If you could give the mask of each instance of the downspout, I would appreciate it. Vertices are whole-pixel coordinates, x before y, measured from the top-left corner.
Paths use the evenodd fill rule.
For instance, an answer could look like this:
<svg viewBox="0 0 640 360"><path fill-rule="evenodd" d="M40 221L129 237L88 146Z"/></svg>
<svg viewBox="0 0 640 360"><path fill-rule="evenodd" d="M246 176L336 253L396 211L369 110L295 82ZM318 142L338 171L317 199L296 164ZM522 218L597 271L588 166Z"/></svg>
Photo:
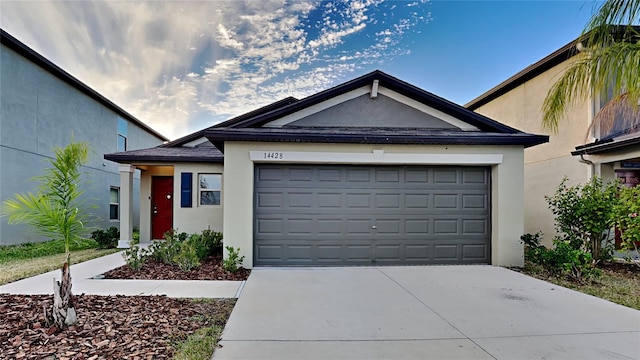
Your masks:
<svg viewBox="0 0 640 360"><path fill-rule="evenodd" d="M594 163L590 160L588 160L584 158L584 154L580 154L580 158L578 161L581 163L586 164L591 166L592 176L593 178L596 174L596 168Z"/></svg>

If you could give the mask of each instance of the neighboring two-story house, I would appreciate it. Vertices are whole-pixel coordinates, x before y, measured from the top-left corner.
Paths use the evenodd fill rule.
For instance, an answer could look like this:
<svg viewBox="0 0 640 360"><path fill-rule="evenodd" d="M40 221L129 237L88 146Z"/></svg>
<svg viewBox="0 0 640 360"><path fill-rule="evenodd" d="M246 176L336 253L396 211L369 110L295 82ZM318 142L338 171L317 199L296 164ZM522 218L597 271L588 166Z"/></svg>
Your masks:
<svg viewBox="0 0 640 360"><path fill-rule="evenodd" d="M161 144L168 139L16 39L1 29L0 71L0 202L12 197L17 193L33 192L36 184L28 180L42 174L53 154L54 147L67 145L71 140L88 142L91 148L90 161L82 170L91 182L86 189L86 196L96 207L94 211L99 220L96 225L100 227L119 226L121 213L120 177L117 163L102 159L104 153L152 147ZM0 245L5 245L46 240L34 234L25 225L8 225L6 217L1 217L0 222ZM132 191L139 193L139 171L132 178ZM136 198L132 205L139 214L139 203ZM132 219L134 225L139 222L137 216Z"/></svg>
<svg viewBox="0 0 640 360"><path fill-rule="evenodd" d="M598 111L608 103L608 97L595 94L573 106L567 112L565 121L560 124L558 133L554 133L542 128L542 104L550 88L571 63L579 59L580 54L576 49L577 39L513 76L465 105L466 108L527 132L550 134L550 142L525 150L525 233L535 233L541 230L545 235L545 242L549 245L555 233L553 215L549 209L544 197L554 193L565 176L569 178L569 184L586 183L594 174L608 179L619 178L626 186L637 186L640 175L640 112L620 107L613 125L607 127L591 126Z"/></svg>

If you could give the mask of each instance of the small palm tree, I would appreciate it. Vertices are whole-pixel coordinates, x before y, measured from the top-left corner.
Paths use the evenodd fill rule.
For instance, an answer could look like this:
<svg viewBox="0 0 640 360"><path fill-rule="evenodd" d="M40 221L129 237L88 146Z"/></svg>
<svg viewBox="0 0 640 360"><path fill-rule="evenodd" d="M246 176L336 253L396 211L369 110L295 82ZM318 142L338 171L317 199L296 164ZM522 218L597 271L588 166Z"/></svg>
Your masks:
<svg viewBox="0 0 640 360"><path fill-rule="evenodd" d="M623 116L628 128L640 124L637 110L640 99L640 34L636 25L640 20L640 0L607 0L600 6L584 29L576 45L580 53L572 64L554 84L547 95L543 105L543 126L555 132L569 106L579 100L584 100L592 93L605 94L610 91L612 99L606 111L598 113L596 121L608 124L603 127L610 127L615 118L621 111L632 112L633 116Z"/></svg>
<svg viewBox="0 0 640 360"><path fill-rule="evenodd" d="M80 198L84 192L80 186L81 178L80 167L87 162L89 150L88 143L72 142L64 148L54 148L55 158L50 160L51 168L46 169L44 174L33 179L39 182L36 193L18 194L12 199L8 199L3 202L2 212L7 215L9 224L17 224L21 223L29 225L39 234L51 238L64 240L66 256L62 269L62 277L60 283L54 279L54 303L50 317L45 308L45 317L50 320L59 328L75 324L77 320L71 289L70 264L70 254L69 247L72 241L76 241L87 235L90 230L85 224L91 219L84 200Z"/></svg>

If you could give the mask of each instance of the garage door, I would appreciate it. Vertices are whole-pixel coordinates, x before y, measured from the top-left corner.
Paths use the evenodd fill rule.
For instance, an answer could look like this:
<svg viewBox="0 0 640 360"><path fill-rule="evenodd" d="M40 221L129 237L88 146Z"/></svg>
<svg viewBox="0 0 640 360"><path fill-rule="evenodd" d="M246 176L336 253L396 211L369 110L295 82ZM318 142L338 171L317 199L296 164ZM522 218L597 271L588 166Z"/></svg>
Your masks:
<svg viewBox="0 0 640 360"><path fill-rule="evenodd" d="M281 165L262 164L255 167L254 232L254 261L256 266L294 266L444 264L489 263L490 226L489 185L489 169L482 167L355 166Z"/></svg>

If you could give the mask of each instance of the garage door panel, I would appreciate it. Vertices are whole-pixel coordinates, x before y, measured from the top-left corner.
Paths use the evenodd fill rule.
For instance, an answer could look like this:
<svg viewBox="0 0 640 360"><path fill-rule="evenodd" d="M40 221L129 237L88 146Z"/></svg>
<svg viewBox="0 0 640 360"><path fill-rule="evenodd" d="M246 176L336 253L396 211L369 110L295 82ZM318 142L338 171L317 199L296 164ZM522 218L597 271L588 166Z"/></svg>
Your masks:
<svg viewBox="0 0 640 360"><path fill-rule="evenodd" d="M339 166L257 165L255 180L255 265L287 266L320 265L425 264L488 263L490 231L489 220L489 173L488 168L396 166Z"/></svg>

